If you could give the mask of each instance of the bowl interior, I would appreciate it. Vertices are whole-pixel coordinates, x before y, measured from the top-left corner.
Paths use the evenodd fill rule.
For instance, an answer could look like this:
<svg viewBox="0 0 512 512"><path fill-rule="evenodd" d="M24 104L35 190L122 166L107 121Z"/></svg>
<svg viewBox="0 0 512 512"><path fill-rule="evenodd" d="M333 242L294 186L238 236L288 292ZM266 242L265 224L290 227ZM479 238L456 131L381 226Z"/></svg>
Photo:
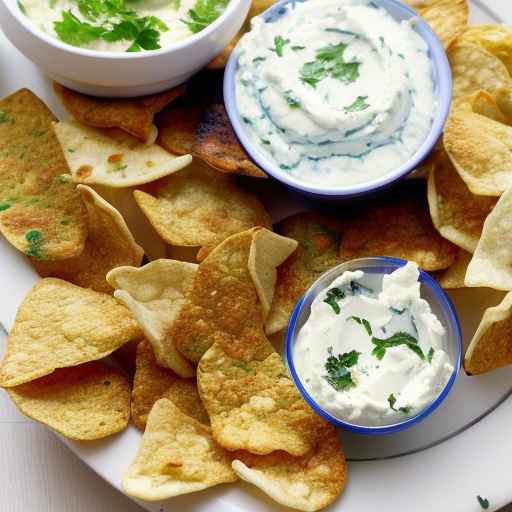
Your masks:
<svg viewBox="0 0 512 512"><path fill-rule="evenodd" d="M399 168L368 182L347 186L323 187L301 181L284 172L266 155L254 146L243 126L236 103L236 73L238 66L238 53L235 48L226 66L224 78L224 98L227 112L235 132L241 143L254 162L274 178L291 188L312 196L338 198L358 196L374 192L387 186L410 173L426 158L441 135L448 116L451 104L452 81L449 63L443 45L427 23L419 17L411 8L396 0L374 0L374 2L388 10L393 17L399 21L415 20L414 29L427 43L433 66L433 77L435 94L438 100L438 109L428 136L413 156ZM309 0L281 0L260 15L268 23L274 22L287 12L286 6Z"/></svg>
<svg viewBox="0 0 512 512"><path fill-rule="evenodd" d="M380 426L369 426L353 424L335 417L319 406L303 385L294 363L294 349L298 334L310 315L312 302L321 291L326 288L338 277L346 271L360 270L369 274L388 274L406 264L406 260L384 257L375 257L353 260L341 264L322 275L310 288L297 304L292 314L288 327L286 338L286 360L293 379L300 392L316 412L338 426L350 429L356 432L368 434L379 434L395 432L411 426L422 420L437 408L447 395L452 387L455 381L461 366L462 352L462 337L460 324L454 307L450 299L435 280L427 273L420 270L420 291L422 298L428 301L433 312L438 318L446 330L446 338L447 342L445 348L454 369L450 378L442 392L431 404L414 416L397 423Z"/></svg>

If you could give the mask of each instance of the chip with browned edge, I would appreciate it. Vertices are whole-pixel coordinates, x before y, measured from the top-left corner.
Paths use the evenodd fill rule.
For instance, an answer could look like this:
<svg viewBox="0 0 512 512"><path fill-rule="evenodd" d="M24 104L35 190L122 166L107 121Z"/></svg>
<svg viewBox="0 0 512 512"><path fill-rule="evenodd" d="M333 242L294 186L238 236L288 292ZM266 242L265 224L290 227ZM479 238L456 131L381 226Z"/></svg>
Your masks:
<svg viewBox="0 0 512 512"><path fill-rule="evenodd" d="M257 226L272 228L270 217L257 197L239 188L236 183L234 177L219 173L197 158L192 164L168 177L149 184L133 193L138 205L162 238L169 244L176 246L201 247L198 257L201 261L217 245L230 235Z"/></svg>
<svg viewBox="0 0 512 512"><path fill-rule="evenodd" d="M114 296L129 308L143 329L146 337L153 347L157 359L160 365L169 368L182 377L193 377L195 373L194 368L176 349L171 332L171 328L185 300L185 294L192 285L192 281L197 270L197 265L191 263L161 259L150 263L140 268L128 267L119 267L111 271L107 276L108 283L115 289Z"/></svg>
<svg viewBox="0 0 512 512"><path fill-rule="evenodd" d="M12 245L26 254L39 259L50 260L64 259L76 256L82 252L87 234L87 220L86 211L70 178L68 167L60 146L53 131L52 124L56 119L43 102L29 90L22 89L0 101L0 231Z"/></svg>
<svg viewBox="0 0 512 512"><path fill-rule="evenodd" d="M105 357L124 344L142 336L142 331L127 308L108 295L74 285L58 279L46 278L37 283L26 296L18 309L14 325L8 338L7 350L0 367L0 387L11 387L31 381L49 374L59 368L74 366Z"/></svg>
<svg viewBox="0 0 512 512"><path fill-rule="evenodd" d="M472 257L472 254L461 249L460 250L455 263L447 269L443 271L436 277L439 284L445 289L457 289L465 287L465 277L469 263Z"/></svg>
<svg viewBox="0 0 512 512"><path fill-rule="evenodd" d="M112 293L112 287L106 282L106 275L111 269L123 265L139 266L144 254L143 250L135 241L120 213L91 188L80 184L78 187L88 211L88 235L84 251L78 256L72 259L55 261L40 261L34 258L32 262L39 274L43 277L57 277L82 287L88 288L107 293Z"/></svg>
<svg viewBox="0 0 512 512"><path fill-rule="evenodd" d="M153 123L154 115L185 92L185 86L182 85L161 93L135 98L103 98L85 95L67 88L55 82L54 88L67 111L72 114L75 119L86 125L98 128L119 128L143 141L147 141L151 139L155 130Z"/></svg>
<svg viewBox="0 0 512 512"><path fill-rule="evenodd" d="M508 293L499 305L487 309L484 314L480 324L465 354L464 365L466 373L473 375L482 374L501 367L512 364L512 293Z"/></svg>
<svg viewBox="0 0 512 512"><path fill-rule="evenodd" d="M127 426L130 415L130 390L127 377L121 372L101 362L94 361L69 368L59 368L51 374L33 381L8 389L8 393L15 404L23 414L46 425L66 437L74 440L85 441L100 439L124 430Z"/></svg>
<svg viewBox="0 0 512 512"><path fill-rule="evenodd" d="M138 453L123 477L123 487L127 494L147 501L157 501L184 494L199 491L220 484L236 481L237 477L231 467L231 459L225 451L215 444L208 427L185 415L168 399L159 399L151 409Z"/></svg>
<svg viewBox="0 0 512 512"><path fill-rule="evenodd" d="M167 398L185 414L194 418L204 424L209 424L209 419L198 393L196 378L185 379L178 376L171 371L158 365L150 342L142 341L137 345L136 364L136 370L133 384L131 408L132 419L137 428L144 431L149 413L155 402L161 398Z"/></svg>
<svg viewBox="0 0 512 512"><path fill-rule="evenodd" d="M256 486L277 502L288 507L307 512L315 512L333 503L343 490L347 480L347 467L338 435L335 428L327 422L319 434L319 438L315 447L306 454L300 457L294 457L285 452L277 451L265 456L259 456L244 452L238 452L234 454L235 459L232 464L234 470L240 478Z"/></svg>

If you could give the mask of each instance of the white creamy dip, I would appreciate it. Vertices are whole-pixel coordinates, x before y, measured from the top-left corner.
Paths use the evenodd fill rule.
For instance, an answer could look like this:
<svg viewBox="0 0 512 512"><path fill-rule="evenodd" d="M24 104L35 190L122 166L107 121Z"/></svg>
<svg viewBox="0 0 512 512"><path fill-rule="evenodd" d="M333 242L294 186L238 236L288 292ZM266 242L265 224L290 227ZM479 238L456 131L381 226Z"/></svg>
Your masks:
<svg viewBox="0 0 512 512"><path fill-rule="evenodd" d="M289 4L282 8L283 14L272 22L265 22L262 17L253 18L251 31L243 37L239 45L238 69L236 75L236 102L246 131L257 148L284 171L300 181L324 185L349 185L369 181L392 171L408 161L420 147L430 131L437 109L433 77L433 68L426 43L409 22L398 22L386 10L367 0L309 0Z"/></svg>
<svg viewBox="0 0 512 512"><path fill-rule="evenodd" d="M335 416L354 424L365 426L377 426L395 423L418 413L436 399L445 387L453 371L453 367L445 350L446 331L426 301L420 297L419 271L416 264L410 263L388 275L354 272L345 272L315 298L312 304L310 317L300 330L294 350L294 360L298 374L307 391L320 406Z"/></svg>

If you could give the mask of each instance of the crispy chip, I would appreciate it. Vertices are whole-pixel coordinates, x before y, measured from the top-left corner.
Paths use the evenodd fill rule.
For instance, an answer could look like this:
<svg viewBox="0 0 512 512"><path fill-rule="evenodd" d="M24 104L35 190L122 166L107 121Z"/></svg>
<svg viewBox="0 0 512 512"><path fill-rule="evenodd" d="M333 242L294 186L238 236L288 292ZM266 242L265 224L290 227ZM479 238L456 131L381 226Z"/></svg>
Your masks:
<svg viewBox="0 0 512 512"><path fill-rule="evenodd" d="M512 290L512 188L503 194L485 222L481 238L477 246L472 259L468 267L465 282L466 286L475 287L481 286L501 290Z"/></svg>
<svg viewBox="0 0 512 512"><path fill-rule="evenodd" d="M146 427L138 453L123 478L123 486L127 494L144 500L153 501L161 500L179 495L199 491L222 483L235 482L237 478L231 467L231 461L229 455L214 443L209 428L182 413L172 402L166 399L160 399L154 405L149 415Z"/></svg>
<svg viewBox="0 0 512 512"><path fill-rule="evenodd" d="M116 129L104 130L93 129L74 122L61 122L54 125L55 132L63 149L74 180L80 183L106 185L110 187L128 187L147 183L171 174L181 169L190 163L193 158L189 155L177 156L169 153L156 144L144 144L128 134Z"/></svg>
<svg viewBox="0 0 512 512"><path fill-rule="evenodd" d="M73 91L55 83L54 88L68 112L81 123L95 128L119 128L143 141L148 141L152 134L154 126L153 121L154 115L185 92L185 86L182 85L161 93L135 98L117 98L119 99L93 97Z"/></svg>
<svg viewBox="0 0 512 512"><path fill-rule="evenodd" d="M334 502L344 488L347 480L347 467L338 436L334 427L327 423L320 436L317 444L312 450L302 457L294 457L284 452L274 452L265 456L259 456L244 452L238 452L232 466L237 475L242 479L256 486L277 502L288 507L308 512L313 512L321 509Z"/></svg>
<svg viewBox="0 0 512 512"><path fill-rule="evenodd" d="M338 255L342 229L341 222L315 212L307 212L294 215L278 223L277 230L285 236L297 240L299 244L297 250L279 267L276 287L271 309L265 325L265 331L269 335L279 332L287 326L292 311L298 300L315 280L319 278L322 273L340 263Z"/></svg>
<svg viewBox="0 0 512 512"><path fill-rule="evenodd" d="M474 375L481 374L508 365L512 363L512 293L508 293L499 305L487 309L484 314L480 324L466 352L464 362L464 367L467 374Z"/></svg>
<svg viewBox="0 0 512 512"><path fill-rule="evenodd" d="M22 252L39 259L50 260L64 259L76 256L82 252L87 234L87 224L86 211L72 182L67 178L69 170L51 125L56 119L40 99L27 89L22 89L0 101L0 231L12 245Z"/></svg>
<svg viewBox="0 0 512 512"><path fill-rule="evenodd" d="M476 195L499 196L512 185L512 127L503 124L476 113L464 112L451 114L445 127L443 142L447 152L453 164L471 192Z"/></svg>
<svg viewBox="0 0 512 512"><path fill-rule="evenodd" d="M134 238L138 244L142 247L147 258L151 261L158 259L165 258L167 254L167 244L161 239L156 231L138 206L133 196L135 188L131 187L123 188L114 188L98 185L93 188L121 214Z"/></svg>
<svg viewBox="0 0 512 512"><path fill-rule="evenodd" d="M472 257L472 254L461 249L454 264L440 274L437 278L438 281L441 286L446 289L457 289L465 287L465 277L469 263Z"/></svg>
<svg viewBox="0 0 512 512"><path fill-rule="evenodd" d="M506 118L493 96L486 91L478 91L473 94L457 98L453 103L453 111L457 113L464 112L473 112L489 118L501 123L505 123Z"/></svg>
<svg viewBox="0 0 512 512"><path fill-rule="evenodd" d="M467 0L435 0L431 2L424 2L424 0L420 3L415 1L419 14L427 21L447 49L453 41L457 38L457 36L465 31L468 25L469 13L469 6Z"/></svg>
<svg viewBox="0 0 512 512"><path fill-rule="evenodd" d="M471 193L444 152L438 152L435 162L428 179L428 200L433 223L442 236L469 252L474 252L479 241L485 219L492 209L497 200L483 196L477 196Z"/></svg>
<svg viewBox="0 0 512 512"><path fill-rule="evenodd" d="M271 227L271 219L256 196L239 189L233 177L220 174L199 160L195 160L190 166L166 178L145 186L143 189L133 192L137 203L162 238L168 243L174 246L202 247L198 258L203 259L217 245L230 235L256 226Z"/></svg>
<svg viewBox="0 0 512 512"><path fill-rule="evenodd" d="M53 261L48 262L32 259L33 265L42 277L56 277L85 288L90 288L101 292L112 293L112 289L106 280L107 273L114 268L123 265L139 266L144 254L143 249L136 243L120 213L89 187L80 184L78 187L88 211L89 223L88 235L84 251L78 256L69 260Z"/></svg>
<svg viewBox="0 0 512 512"><path fill-rule="evenodd" d="M370 256L391 256L413 261L426 271L432 271L446 269L454 263L457 253L456 247L440 236L433 225L429 214L427 201L422 187L417 186L404 187L397 194L391 195L381 202L370 206L348 222L342 238L340 249L340 256L343 260L347 260Z"/></svg>
<svg viewBox="0 0 512 512"><path fill-rule="evenodd" d="M130 410L130 391L127 377L119 371L100 362L89 362L75 367L57 369L52 374L24 384L8 389L10 397L22 413L31 418L48 426L65 437L76 440L85 441L100 439L124 430L128 425Z"/></svg>
<svg viewBox="0 0 512 512"><path fill-rule="evenodd" d="M501 87L512 88L512 79L506 67L498 58L479 46L457 41L448 49L448 56L452 70L453 84L453 96L456 98L474 93L480 90L486 90L492 94Z"/></svg>
<svg viewBox="0 0 512 512"><path fill-rule="evenodd" d="M150 263L140 268L128 267L120 267L113 270L107 275L107 282L116 289L114 296L129 308L143 329L146 337L152 345L160 365L169 368L182 377L192 377L195 373L193 368L188 362L176 349L170 330L183 303L185 294L190 287L198 266L190 263L162 259Z"/></svg>
<svg viewBox="0 0 512 512"><path fill-rule="evenodd" d="M128 310L113 298L105 294L82 288L58 279L47 278L38 282L27 295L19 307L14 325L8 338L7 351L0 367L0 386L10 387L25 383L49 374L58 368L68 367L105 357L124 344L142 336L142 331Z"/></svg>
<svg viewBox="0 0 512 512"><path fill-rule="evenodd" d="M131 409L133 422L140 430L144 431L149 413L155 402L162 398L167 398L185 414L204 424L209 424L209 419L198 393L196 379L185 379L181 378L169 370L158 365L150 342L143 341L137 346L136 365L136 371L133 385Z"/></svg>
<svg viewBox="0 0 512 512"><path fill-rule="evenodd" d="M505 88L500 88L495 91L494 96L498 107L505 117L505 121L500 121L498 118L497 121L504 122L510 126L512 123L512 89L504 87Z"/></svg>

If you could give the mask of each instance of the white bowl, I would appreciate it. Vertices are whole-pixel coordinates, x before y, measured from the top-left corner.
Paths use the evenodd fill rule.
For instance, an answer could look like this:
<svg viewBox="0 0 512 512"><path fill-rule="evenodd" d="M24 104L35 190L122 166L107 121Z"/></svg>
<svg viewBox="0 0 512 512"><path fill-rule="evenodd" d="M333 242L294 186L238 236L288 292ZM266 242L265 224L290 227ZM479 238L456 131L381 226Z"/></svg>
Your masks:
<svg viewBox="0 0 512 512"><path fill-rule="evenodd" d="M174 44L159 50L136 53L123 53L107 52L84 49L68 45L41 30L19 10L16 0L0 0L0 27L13 45L52 79L68 87L84 93L102 96L128 97L155 93L183 83L219 54L240 29L247 15L252 0L231 0L226 9L218 19L202 31Z"/></svg>

